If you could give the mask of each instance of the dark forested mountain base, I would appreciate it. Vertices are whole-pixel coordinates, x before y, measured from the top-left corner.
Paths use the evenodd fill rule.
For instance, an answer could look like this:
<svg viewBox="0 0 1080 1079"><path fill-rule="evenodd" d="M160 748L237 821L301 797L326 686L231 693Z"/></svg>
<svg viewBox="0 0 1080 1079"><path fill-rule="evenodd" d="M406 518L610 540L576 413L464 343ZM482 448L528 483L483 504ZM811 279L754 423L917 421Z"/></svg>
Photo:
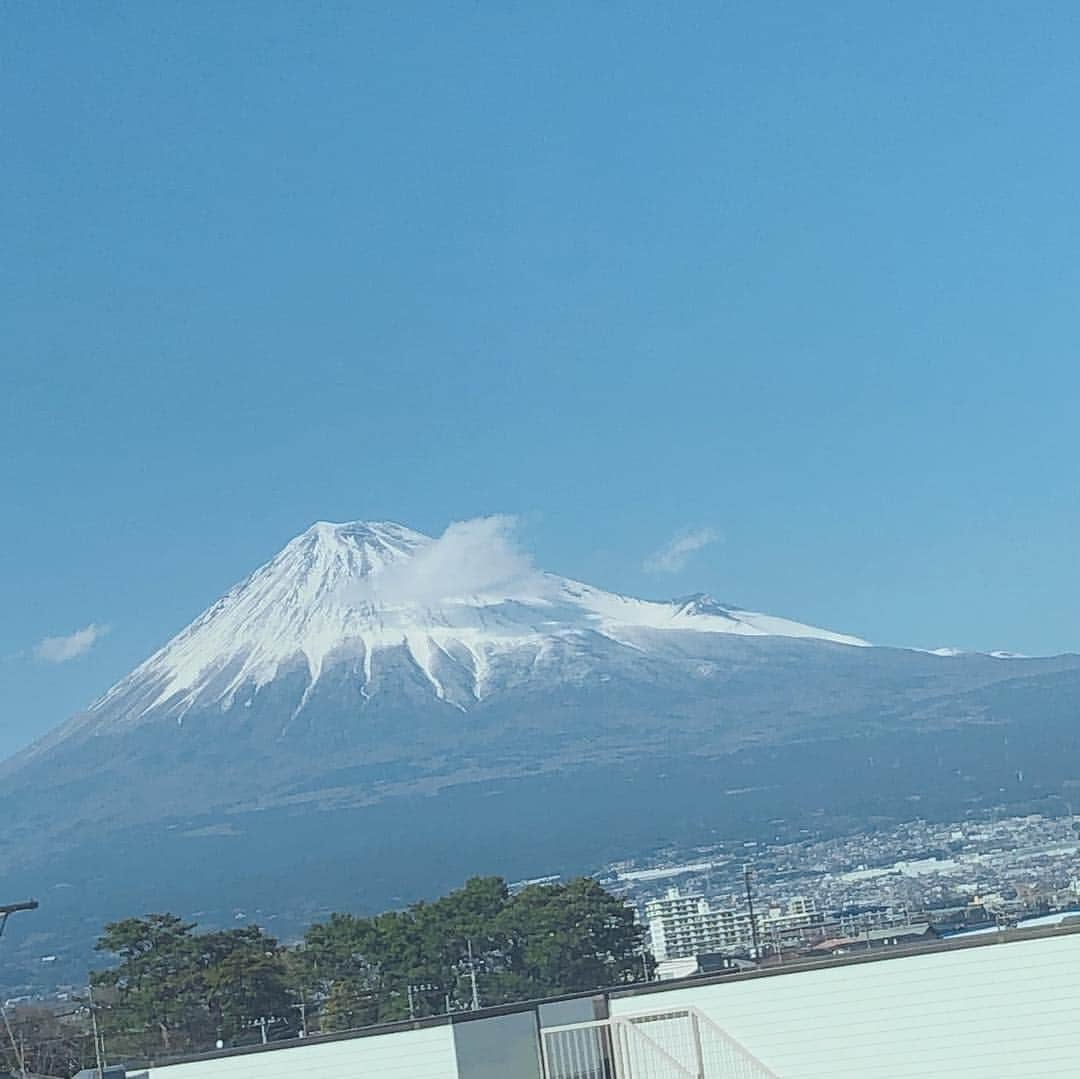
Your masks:
<svg viewBox="0 0 1080 1079"><path fill-rule="evenodd" d="M793 837L804 829L823 834L865 829L886 820L955 818L993 805L1059 811L1080 785L1080 734L1071 697L1039 680L993 686L974 695L986 711L980 720L944 729L904 730L753 746L725 754L627 754L621 761L564 763L548 771L449 785L432 794L402 793L368 805L319 808L308 803L251 811L244 808L116 826L78 825L61 811L50 824L65 839L61 848L20 843L18 860L5 859L0 885L6 893L38 895L43 907L5 942L5 983L40 987L84 975L93 939L106 920L144 911L175 909L208 925L228 926L254 919L285 940L332 909L368 913L446 891L474 873L497 873L509 879L585 871L666 843ZM1068 675L1054 674L1049 683L1068 686ZM42 965L42 954L57 954L57 961Z"/></svg>

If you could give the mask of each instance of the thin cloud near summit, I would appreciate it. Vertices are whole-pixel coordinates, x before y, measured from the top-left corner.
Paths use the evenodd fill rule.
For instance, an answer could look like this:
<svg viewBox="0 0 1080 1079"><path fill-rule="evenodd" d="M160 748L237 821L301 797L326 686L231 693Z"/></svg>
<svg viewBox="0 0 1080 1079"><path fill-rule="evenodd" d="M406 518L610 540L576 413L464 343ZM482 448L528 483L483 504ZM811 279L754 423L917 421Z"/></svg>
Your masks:
<svg viewBox="0 0 1080 1079"><path fill-rule="evenodd" d="M386 604L436 604L472 595L495 594L541 593L547 586L544 577L534 566L531 555L523 548L517 537L518 521L511 515L491 515L452 523L441 536L416 552L411 558L386 567L383 571L348 589L344 598L350 602L375 601Z"/></svg>
<svg viewBox="0 0 1080 1079"><path fill-rule="evenodd" d="M721 536L715 529L704 527L680 530L660 548L645 559L643 567L648 573L667 574L680 572L696 552L720 540Z"/></svg>
<svg viewBox="0 0 1080 1079"><path fill-rule="evenodd" d="M108 626L92 623L67 635L43 637L34 647L33 654L36 659L51 663L64 663L86 654L108 631Z"/></svg>

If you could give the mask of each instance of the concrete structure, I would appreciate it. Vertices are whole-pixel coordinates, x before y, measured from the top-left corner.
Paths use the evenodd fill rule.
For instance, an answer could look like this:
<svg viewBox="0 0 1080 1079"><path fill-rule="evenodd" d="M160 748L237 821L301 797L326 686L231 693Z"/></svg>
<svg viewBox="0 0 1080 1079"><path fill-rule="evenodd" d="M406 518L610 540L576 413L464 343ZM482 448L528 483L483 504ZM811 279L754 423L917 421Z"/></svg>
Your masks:
<svg viewBox="0 0 1080 1079"><path fill-rule="evenodd" d="M673 886L661 897L650 900L645 904L645 917L653 953L658 961L686 958L706 953L745 950L751 947L753 936L749 911L731 907L716 907L702 895L685 895ZM812 898L795 897L782 904L774 904L755 913L759 939L763 948L768 948L771 942L786 940L795 935L803 935L823 920Z"/></svg>
<svg viewBox="0 0 1080 1079"><path fill-rule="evenodd" d="M691 957L701 953L719 951L732 947L738 940L733 911L713 910L708 900L700 895L683 895L678 888L672 887L660 898L649 900L645 907L645 919L653 955L659 961Z"/></svg>
<svg viewBox="0 0 1080 1079"><path fill-rule="evenodd" d="M359 1079L566 1079L641 1079L635 1061L646 1060L639 1050L663 1042L668 1054L653 1053L644 1074L651 1079L717 1078L731 1074L782 1079L1002 1079L1048 1079L1080 1075L1080 1026L1074 1019L1080 996L1080 926L1067 924L955 938L897 950L880 950L718 976L624 988L602 993L425 1020L402 1026L234 1051L166 1065L149 1065L149 1079ZM704 1032L732 1058L743 1053L743 1062L734 1069L709 1065L707 1038L684 1042L687 1054L705 1046L705 1066L696 1072L678 1063L678 1032ZM560 1071L557 1055L541 1050L559 1041L572 1047L569 1069ZM605 1035L622 1053L601 1062ZM576 1050L577 1042L594 1047L587 1052Z"/></svg>
<svg viewBox="0 0 1080 1079"><path fill-rule="evenodd" d="M750 960L719 953L703 953L695 956L659 961L656 965L653 974L653 981L668 981L692 977L723 974L756 969L756 964Z"/></svg>
<svg viewBox="0 0 1080 1079"><path fill-rule="evenodd" d="M869 930L854 936L834 937L826 938L815 945L810 951L815 954L841 955L874 948L923 943L937 937L929 923L913 923L913 924Z"/></svg>
<svg viewBox="0 0 1080 1079"><path fill-rule="evenodd" d="M654 978L658 981L667 981L681 979L697 975L700 970L697 955L672 959L665 959L657 962L654 972Z"/></svg>

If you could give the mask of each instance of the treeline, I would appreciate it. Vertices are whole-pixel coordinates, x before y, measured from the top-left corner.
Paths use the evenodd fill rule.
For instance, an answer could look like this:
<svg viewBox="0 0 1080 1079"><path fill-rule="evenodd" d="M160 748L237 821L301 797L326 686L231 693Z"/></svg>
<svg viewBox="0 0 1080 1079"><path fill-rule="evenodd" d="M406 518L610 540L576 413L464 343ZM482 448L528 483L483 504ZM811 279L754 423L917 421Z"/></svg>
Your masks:
<svg viewBox="0 0 1080 1079"><path fill-rule="evenodd" d="M338 914L309 928L300 944L287 948L255 926L206 933L172 914L156 914L109 924L97 944L98 951L114 957L115 965L90 975L100 1029L110 1059L159 1056L368 1025L578 991L642 979L651 968L640 927L625 904L589 878L527 887L513 894L500 878L476 878L440 899L369 917Z"/></svg>

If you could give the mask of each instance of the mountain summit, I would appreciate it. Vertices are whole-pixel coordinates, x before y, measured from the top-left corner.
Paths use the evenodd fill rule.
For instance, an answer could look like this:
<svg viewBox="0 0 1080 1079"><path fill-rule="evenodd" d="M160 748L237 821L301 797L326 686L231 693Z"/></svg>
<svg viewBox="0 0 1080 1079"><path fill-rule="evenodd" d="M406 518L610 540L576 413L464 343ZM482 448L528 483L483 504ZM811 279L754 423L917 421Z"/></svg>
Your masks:
<svg viewBox="0 0 1080 1079"><path fill-rule="evenodd" d="M380 664L406 658L434 696L464 709L485 697L497 683L500 670L523 656L531 666L544 666L544 656L595 638L630 649L642 648L641 631L808 638L855 646L866 644L857 638L718 603L705 596L662 602L634 599L533 569L523 561L508 573L482 574L473 569L484 558L484 537L462 537L450 532L439 540L390 522L315 523L89 707L87 715L111 724L130 724L149 716L167 715L180 722L194 708L251 706L262 689L281 677L299 674L304 686L289 721L305 710L325 672L343 669L365 700L377 689Z"/></svg>

